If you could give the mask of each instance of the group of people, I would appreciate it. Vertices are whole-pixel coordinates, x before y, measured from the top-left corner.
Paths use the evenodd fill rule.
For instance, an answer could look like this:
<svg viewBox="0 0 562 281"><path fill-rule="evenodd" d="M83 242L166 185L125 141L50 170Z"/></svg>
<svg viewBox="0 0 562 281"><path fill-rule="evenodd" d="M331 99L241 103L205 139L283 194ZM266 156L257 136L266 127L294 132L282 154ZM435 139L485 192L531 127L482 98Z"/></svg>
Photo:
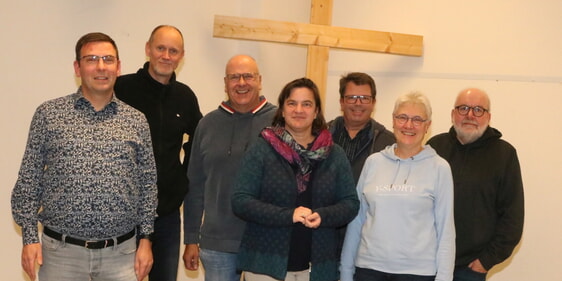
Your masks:
<svg viewBox="0 0 562 281"><path fill-rule="evenodd" d="M377 100L375 81L366 73L352 72L341 77L339 88L342 116L326 123L317 86L308 78L294 79L281 90L276 107L261 94L262 78L256 60L248 55L235 55L226 64L224 82L227 100L203 117L196 96L188 86L176 80L176 69L184 55L183 35L176 27L164 25L154 28L144 49L149 60L136 73L120 76L120 57L114 40L102 33L89 33L77 40L74 70L82 82L76 93L42 103L34 114L19 175L12 194L12 216L23 232L22 268L34 281L38 272L39 280L144 280L163 281L176 280L180 256L181 208L183 203L183 263L187 270L198 270L201 260L206 281L277 281L449 280L462 281L485 280L487 271L510 256L521 237L524 217L522 180L516 150L489 124L491 116L490 99L484 91L471 87L460 92L451 111L452 129L425 142L432 118L432 108L426 96L416 91L399 97L392 112L392 132L371 117ZM37 224L43 224L42 236Z"/></svg>

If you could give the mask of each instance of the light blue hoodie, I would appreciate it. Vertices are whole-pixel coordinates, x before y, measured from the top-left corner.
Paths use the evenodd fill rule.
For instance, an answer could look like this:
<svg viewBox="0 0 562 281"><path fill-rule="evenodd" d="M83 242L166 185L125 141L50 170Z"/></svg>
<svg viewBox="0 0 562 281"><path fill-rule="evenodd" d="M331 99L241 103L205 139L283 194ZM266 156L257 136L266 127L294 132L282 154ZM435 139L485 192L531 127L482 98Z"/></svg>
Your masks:
<svg viewBox="0 0 562 281"><path fill-rule="evenodd" d="M341 260L341 281L352 281L356 266L393 274L436 275L436 281L451 281L453 276L455 252L455 232L453 212L453 183L451 171L447 162L436 154L435 150L428 145L424 146L422 151L415 156L405 159L398 158L394 152L396 144L386 147L383 151L371 155L366 161L359 179L357 189L360 201L360 209L356 218L348 225Z"/></svg>

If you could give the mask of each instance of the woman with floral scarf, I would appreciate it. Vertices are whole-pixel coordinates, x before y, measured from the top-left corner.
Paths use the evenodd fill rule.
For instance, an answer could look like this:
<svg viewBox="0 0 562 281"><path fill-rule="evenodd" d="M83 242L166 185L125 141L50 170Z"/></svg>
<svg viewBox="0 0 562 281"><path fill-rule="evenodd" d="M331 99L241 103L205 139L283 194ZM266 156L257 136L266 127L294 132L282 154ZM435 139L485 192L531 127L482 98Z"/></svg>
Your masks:
<svg viewBox="0 0 562 281"><path fill-rule="evenodd" d="M232 200L233 212L248 223L238 253L238 268L243 271L247 281L270 280L293 280L334 281L339 279L338 265L337 236L336 228L345 225L354 218L358 210L358 199L349 162L343 150L332 142L331 134L326 130L326 123L322 113L320 96L317 87L310 79L301 78L288 83L281 92L279 98L279 107L271 127L267 127L261 132L259 140L249 150L244 157L239 174L235 182Z"/></svg>

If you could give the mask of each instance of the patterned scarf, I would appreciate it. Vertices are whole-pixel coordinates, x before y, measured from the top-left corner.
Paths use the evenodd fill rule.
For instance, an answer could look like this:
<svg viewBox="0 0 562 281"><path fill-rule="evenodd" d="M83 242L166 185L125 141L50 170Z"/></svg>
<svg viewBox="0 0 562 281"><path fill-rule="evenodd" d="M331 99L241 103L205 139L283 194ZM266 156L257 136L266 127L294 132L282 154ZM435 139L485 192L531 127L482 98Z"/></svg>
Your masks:
<svg viewBox="0 0 562 281"><path fill-rule="evenodd" d="M327 158L333 145L331 134L326 130L321 130L314 140L310 150L308 150L297 143L289 132L284 127L277 126L273 127L268 127L262 130L261 135L276 151L294 167L298 168L296 173L297 187L299 194L305 191L310 180L310 176L312 171L312 161L319 161Z"/></svg>

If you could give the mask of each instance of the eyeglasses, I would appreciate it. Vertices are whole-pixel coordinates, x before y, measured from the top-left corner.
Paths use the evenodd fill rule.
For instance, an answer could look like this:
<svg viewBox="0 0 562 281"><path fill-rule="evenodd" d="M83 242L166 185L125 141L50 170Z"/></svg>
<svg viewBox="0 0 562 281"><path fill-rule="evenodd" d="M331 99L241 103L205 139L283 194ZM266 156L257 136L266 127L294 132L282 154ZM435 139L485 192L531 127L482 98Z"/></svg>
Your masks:
<svg viewBox="0 0 562 281"><path fill-rule="evenodd" d="M489 111L489 110L479 106L472 107L465 105L458 105L460 106L456 106L455 109L461 115L466 116L472 110L473 115L476 117L480 117L484 115L484 113Z"/></svg>
<svg viewBox="0 0 562 281"><path fill-rule="evenodd" d="M371 103L373 99L372 96L360 95L347 95L349 96L344 96L345 103L350 104L356 104L357 102L357 100L359 100L361 104L369 104Z"/></svg>
<svg viewBox="0 0 562 281"><path fill-rule="evenodd" d="M254 81L259 75L259 73L237 73L233 74L227 74L226 77L230 82L237 82L242 78L247 82Z"/></svg>
<svg viewBox="0 0 562 281"><path fill-rule="evenodd" d="M97 64L99 61L99 59L102 59L105 64L111 65L116 63L117 59L115 56L111 55L102 56L94 55L87 55L80 58L86 62L86 64L93 65Z"/></svg>
<svg viewBox="0 0 562 281"><path fill-rule="evenodd" d="M413 125L413 126L417 127L421 125L425 122L427 121L427 119L423 119L419 116L410 117L405 114L401 114L399 115L395 115L394 117L398 124L402 125L406 124L410 119Z"/></svg>

